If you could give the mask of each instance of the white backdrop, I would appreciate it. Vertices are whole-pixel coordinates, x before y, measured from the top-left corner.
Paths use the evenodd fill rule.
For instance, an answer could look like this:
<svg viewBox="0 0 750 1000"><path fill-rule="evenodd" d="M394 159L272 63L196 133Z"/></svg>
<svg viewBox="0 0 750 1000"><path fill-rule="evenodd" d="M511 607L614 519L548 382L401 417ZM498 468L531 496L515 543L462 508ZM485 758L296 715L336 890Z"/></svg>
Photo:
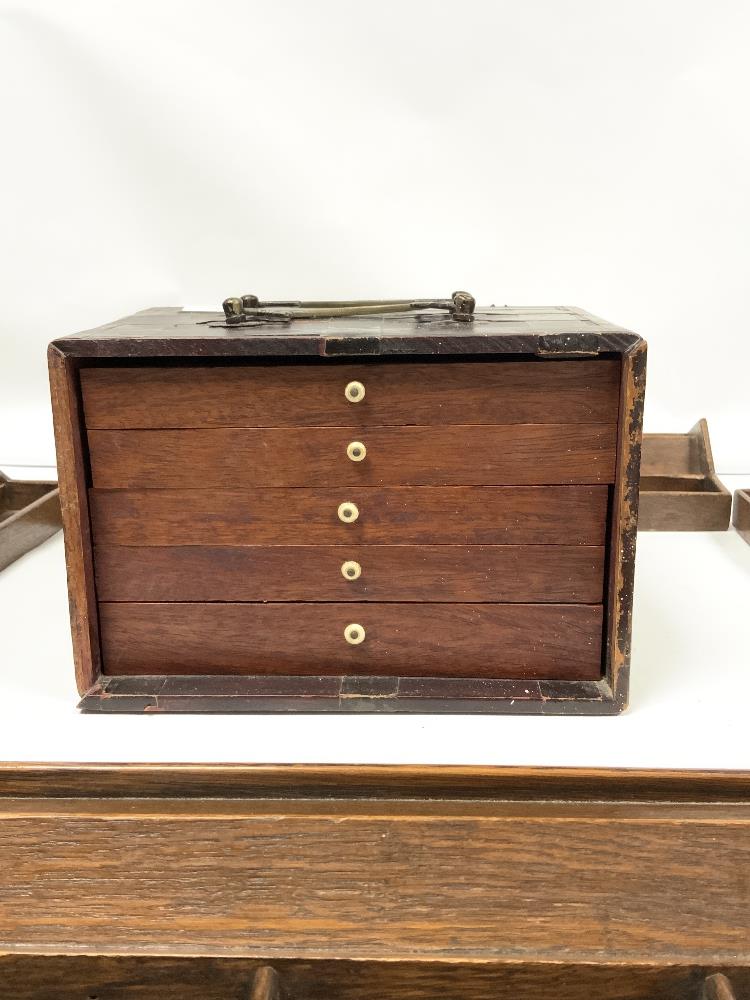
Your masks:
<svg viewBox="0 0 750 1000"><path fill-rule="evenodd" d="M226 295L253 291L263 296L324 297L444 295L465 286L483 303L579 305L642 333L651 342L647 429L687 430L700 415L709 418L719 472L750 473L750 333L748 323L750 132L748 128L750 5L745 0L616 2L561 0L365 3L314 0L112 3L77 0L0 3L0 95L3 148L0 158L2 314L0 354L0 465L54 462L43 349L50 339L148 306L170 304L216 307Z"/></svg>

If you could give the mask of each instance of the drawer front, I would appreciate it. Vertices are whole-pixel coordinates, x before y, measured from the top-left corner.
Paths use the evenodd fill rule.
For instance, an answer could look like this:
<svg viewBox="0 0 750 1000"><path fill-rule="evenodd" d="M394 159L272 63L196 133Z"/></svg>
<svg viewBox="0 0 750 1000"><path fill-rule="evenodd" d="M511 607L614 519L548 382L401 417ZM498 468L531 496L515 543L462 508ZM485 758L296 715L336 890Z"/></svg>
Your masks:
<svg viewBox="0 0 750 1000"><path fill-rule="evenodd" d="M90 508L95 542L100 545L183 546L345 544L430 544L435 542L465 544L576 544L601 546L605 543L608 491L604 486L561 487L428 487L320 489L270 489L241 491L193 489L179 490L90 490ZM342 502L356 505L358 517L353 523L342 523L337 512Z"/></svg>
<svg viewBox="0 0 750 1000"><path fill-rule="evenodd" d="M603 597L604 548L599 546L537 545L456 546L443 544L421 546L403 545L191 547L99 546L95 552L97 590L100 600L122 602L394 601L546 603L600 603Z"/></svg>
<svg viewBox="0 0 750 1000"><path fill-rule="evenodd" d="M99 606L104 672L108 674L165 674L425 676L550 679L598 679L601 673L602 607L586 605L410 604L292 604L140 604L103 602ZM347 642L346 630L356 625L358 644Z"/></svg>
<svg viewBox="0 0 750 1000"><path fill-rule="evenodd" d="M615 424L522 424L498 426L408 427L370 427L355 439L348 428L279 428L192 430L91 430L88 435L93 485L100 488L188 488L198 485L219 488L409 485L497 485L610 483L614 481L616 432ZM360 448L361 461L350 457L349 447Z"/></svg>
<svg viewBox="0 0 750 1000"><path fill-rule="evenodd" d="M181 428L289 426L382 426L393 424L616 423L621 365L618 359L570 361L509 361L350 364L111 368L83 369L80 376L87 427L94 429ZM346 390L351 382L359 382L366 391L348 400Z"/></svg>

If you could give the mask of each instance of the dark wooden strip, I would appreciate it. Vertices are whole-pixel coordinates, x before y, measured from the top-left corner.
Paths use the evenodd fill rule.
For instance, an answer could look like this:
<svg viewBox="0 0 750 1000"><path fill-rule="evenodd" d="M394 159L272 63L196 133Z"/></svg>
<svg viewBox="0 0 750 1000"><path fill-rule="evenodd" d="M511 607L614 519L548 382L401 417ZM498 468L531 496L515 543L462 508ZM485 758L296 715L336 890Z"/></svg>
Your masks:
<svg viewBox="0 0 750 1000"><path fill-rule="evenodd" d="M694 966L608 964L609 952L597 964L579 965L562 962L535 964L532 955L512 964L489 960L478 963L423 959L407 962L273 959L286 992L282 996L301 998L332 998L336 1000L434 1000L453 997L462 1000L579 1000L583 997L624 1000L699 1000L698 987L702 972ZM241 1000L248 998L248 985L258 973L258 959L189 957L58 955L26 955L16 953L0 957L0 975L12 1000L60 1000L61 996L84 1000L88 997L147 1000ZM740 999L750 993L750 967L723 965Z"/></svg>
<svg viewBox="0 0 750 1000"><path fill-rule="evenodd" d="M600 360L448 363L259 365L236 366L96 368L82 370L81 380L87 427L103 429L293 426L352 426L474 423L478 424L616 422L619 392L619 359ZM366 394L357 403L348 402L343 390L351 380L363 383Z"/></svg>
<svg viewBox="0 0 750 1000"><path fill-rule="evenodd" d="M519 544L604 544L608 489L602 486L585 487L474 487L362 489L267 489L236 492L225 490L166 490L90 491L92 522L97 543L129 545L262 545L391 543L396 536L402 543ZM336 515L340 503L353 501L360 511L356 523L343 524Z"/></svg>
<svg viewBox="0 0 750 1000"><path fill-rule="evenodd" d="M371 428L354 438L350 428L173 430L149 431L93 430L88 434L93 485L102 488L188 488L198 485L219 488L245 488L263 486L496 485L610 483L614 479L616 424L521 425L483 426ZM356 439L366 446L366 459L354 462L347 455L347 446Z"/></svg>
<svg viewBox="0 0 750 1000"><path fill-rule="evenodd" d="M554 805L565 798L580 802L638 802L668 806L675 803L750 804L750 770L651 770L643 769L440 765L264 764L204 764L40 763L0 761L0 796L13 799L38 798L114 799L139 797L143 799L266 798L299 801L310 799L379 799L397 810L402 800L545 801ZM175 686L175 678L141 677L107 680L108 689L123 694L140 690L150 694ZM240 687L244 680L211 678L216 693L227 693L230 686Z"/></svg>
<svg viewBox="0 0 750 1000"><path fill-rule="evenodd" d="M100 600L133 602L210 601L388 601L552 603L601 603L603 594L604 548L593 546L556 546L354 545L331 546L157 547L98 546L95 552L97 590ZM358 578L349 580L342 569L347 561L356 561L362 570Z"/></svg>
<svg viewBox="0 0 750 1000"><path fill-rule="evenodd" d="M597 679L600 673L602 650L602 607L589 605L369 604L145 604L103 602L99 604L105 674L257 674L431 676L568 679ZM363 642L352 646L345 640L345 629L354 623L366 634Z"/></svg>

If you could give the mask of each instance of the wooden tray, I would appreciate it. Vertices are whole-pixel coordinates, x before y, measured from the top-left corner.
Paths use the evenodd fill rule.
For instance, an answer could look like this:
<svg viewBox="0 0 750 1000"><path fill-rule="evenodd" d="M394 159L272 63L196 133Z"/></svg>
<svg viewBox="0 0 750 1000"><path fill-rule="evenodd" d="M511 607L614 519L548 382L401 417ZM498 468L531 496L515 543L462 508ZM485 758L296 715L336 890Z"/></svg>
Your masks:
<svg viewBox="0 0 750 1000"><path fill-rule="evenodd" d="M0 571L58 531L62 528L59 493L56 481L30 481L12 480L0 473Z"/></svg>
<svg viewBox="0 0 750 1000"><path fill-rule="evenodd" d="M729 529L732 496L716 476L706 419L700 419L687 434L644 434L642 452L638 530L643 531L724 531Z"/></svg>
<svg viewBox="0 0 750 1000"><path fill-rule="evenodd" d="M750 488L747 489L737 490L734 495L734 501L732 519L732 523L743 539L750 545Z"/></svg>

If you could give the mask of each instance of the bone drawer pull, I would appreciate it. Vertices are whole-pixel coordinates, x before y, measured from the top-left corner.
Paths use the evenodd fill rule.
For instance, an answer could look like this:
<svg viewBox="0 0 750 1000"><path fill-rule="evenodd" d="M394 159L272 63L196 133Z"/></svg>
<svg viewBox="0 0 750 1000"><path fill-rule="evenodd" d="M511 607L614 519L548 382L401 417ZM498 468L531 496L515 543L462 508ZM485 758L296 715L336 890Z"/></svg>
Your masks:
<svg viewBox="0 0 750 1000"><path fill-rule="evenodd" d="M365 445L361 442L357 441L353 441L348 444L346 451L348 457L351 461L360 462L366 457L367 451Z"/></svg>
<svg viewBox="0 0 750 1000"><path fill-rule="evenodd" d="M338 516L341 521L345 523L352 523L358 519L359 515L359 510L356 504L350 502L346 502L339 505L338 510Z"/></svg>
<svg viewBox="0 0 750 1000"><path fill-rule="evenodd" d="M345 388L345 396L348 401L354 403L360 402L365 396L366 391L364 385L358 381L350 381Z"/></svg>
<svg viewBox="0 0 750 1000"><path fill-rule="evenodd" d="M361 565L355 561L345 561L341 567L341 572L345 579L350 580L355 580L360 577L362 570Z"/></svg>
<svg viewBox="0 0 750 1000"><path fill-rule="evenodd" d="M344 635L348 644L357 645L363 642L365 638L365 629L360 625L356 623L347 625L344 631Z"/></svg>

